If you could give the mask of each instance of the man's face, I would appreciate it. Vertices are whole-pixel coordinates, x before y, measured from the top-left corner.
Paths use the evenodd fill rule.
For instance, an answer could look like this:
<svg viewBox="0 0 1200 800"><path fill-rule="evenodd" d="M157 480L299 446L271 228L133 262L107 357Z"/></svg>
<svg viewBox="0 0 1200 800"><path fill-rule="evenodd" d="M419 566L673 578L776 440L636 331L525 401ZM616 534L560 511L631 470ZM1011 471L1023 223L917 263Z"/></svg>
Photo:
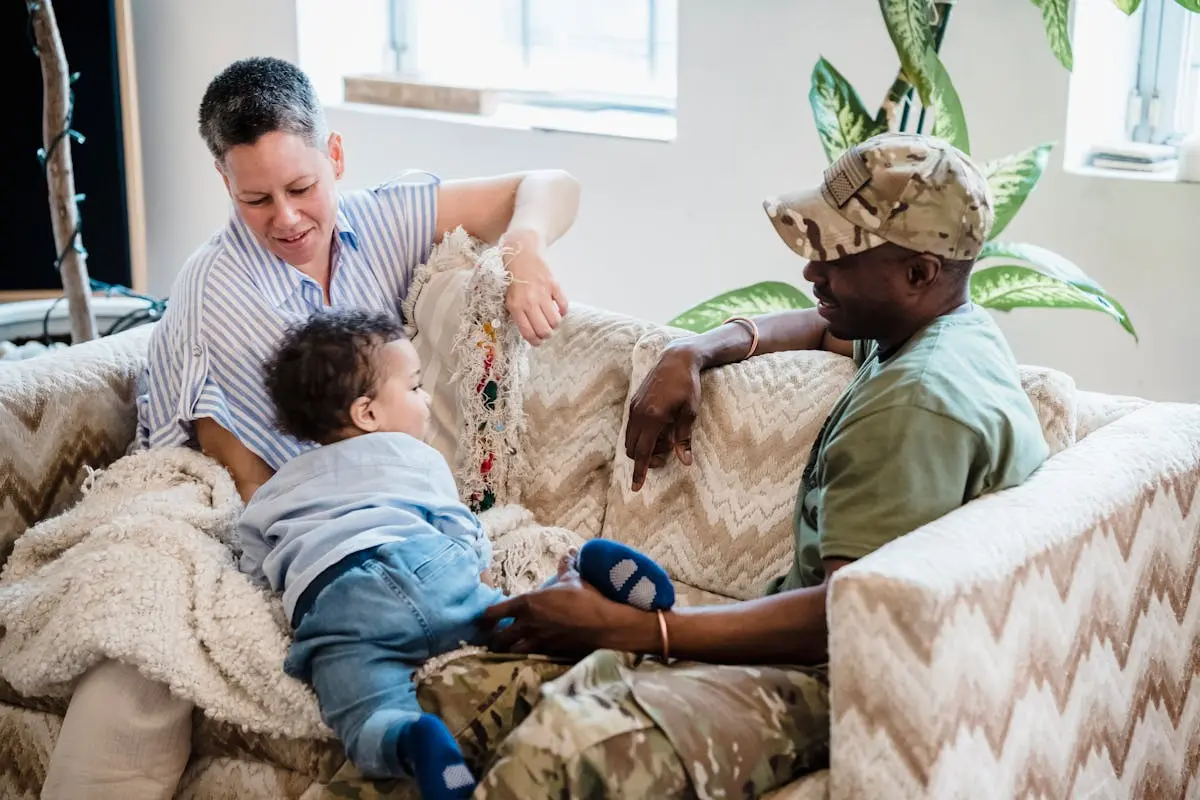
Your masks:
<svg viewBox="0 0 1200 800"><path fill-rule="evenodd" d="M915 254L891 244L886 244L864 252L824 262L810 261L804 269L804 277L813 284L813 293L819 302L818 313L827 320L830 334L842 340L883 339L889 336L908 315L910 307L917 299L910 278L911 263Z"/></svg>
<svg viewBox="0 0 1200 800"><path fill-rule="evenodd" d="M261 243L282 260L297 267L303 267L328 257L336 219L337 199L336 182L342 175L344 163L340 138L336 133L330 136L328 152L310 146L300 137L292 133L273 132L260 137L253 145L240 145L231 149L217 166L241 217Z"/></svg>

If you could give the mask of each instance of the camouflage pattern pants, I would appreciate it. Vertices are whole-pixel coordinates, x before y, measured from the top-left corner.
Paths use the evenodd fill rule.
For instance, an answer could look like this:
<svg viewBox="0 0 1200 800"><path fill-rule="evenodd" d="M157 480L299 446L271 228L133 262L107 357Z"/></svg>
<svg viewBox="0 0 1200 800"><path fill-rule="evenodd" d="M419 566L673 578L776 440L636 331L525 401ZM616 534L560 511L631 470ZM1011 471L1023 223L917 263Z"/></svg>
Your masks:
<svg viewBox="0 0 1200 800"><path fill-rule="evenodd" d="M458 738L469 764L482 779L475 796L487 800L535 800L539 798L753 798L808 772L828 766L829 721L827 680L823 669L723 666L676 662L669 665L612 651L598 651L574 666L545 658L487 654L453 661L419 684L418 697L426 710L440 715ZM358 779L332 782L326 796L393 799L417 797L407 782L368 783Z"/></svg>

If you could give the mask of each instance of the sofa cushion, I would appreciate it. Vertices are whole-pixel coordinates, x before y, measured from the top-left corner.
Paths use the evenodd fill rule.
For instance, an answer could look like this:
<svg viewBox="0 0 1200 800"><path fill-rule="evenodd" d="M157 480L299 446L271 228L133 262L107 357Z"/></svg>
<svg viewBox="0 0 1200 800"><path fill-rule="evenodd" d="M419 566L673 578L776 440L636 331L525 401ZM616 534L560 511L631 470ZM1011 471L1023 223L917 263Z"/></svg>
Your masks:
<svg viewBox="0 0 1200 800"><path fill-rule="evenodd" d="M193 718L192 742L193 754L197 756L264 762L327 782L342 765L345 759L344 751L337 739L295 739L244 731L238 727L217 721L197 712ZM25 697L0 678L0 716L18 710L49 715L57 719L66 714L69 697Z"/></svg>
<svg viewBox="0 0 1200 800"><path fill-rule="evenodd" d="M431 398L431 429L427 441L451 464L455 463L462 424L462 416L457 397L458 385L453 381L454 367L451 358L453 343L458 334L465 304L466 290L472 274L469 269L456 269L431 274L419 289L419 302L414 302L412 315L409 319L410 337L422 363L422 380Z"/></svg>
<svg viewBox="0 0 1200 800"><path fill-rule="evenodd" d="M0 764L0 796L6 800L34 800L40 796L52 752L61 727L61 717L50 713L26 709L0 702Z"/></svg>
<svg viewBox="0 0 1200 800"><path fill-rule="evenodd" d="M630 362L635 344L654 325L574 303L553 338L529 352L523 386L523 419L520 438L521 476L519 500L541 524L569 528L588 539L600 534L629 387Z"/></svg>
<svg viewBox="0 0 1200 800"><path fill-rule="evenodd" d="M1076 443L1078 418L1075 382L1071 377L1059 371L1042 367L1022 365L1018 368L1022 385L1035 410L1051 455L1055 455Z"/></svg>
<svg viewBox="0 0 1200 800"><path fill-rule="evenodd" d="M1139 397L1118 395L1088 391L1078 391L1077 396L1077 422L1076 439L1081 441L1102 428L1117 421L1132 412L1149 405L1151 401Z"/></svg>
<svg viewBox="0 0 1200 800"><path fill-rule="evenodd" d="M17 536L37 521L62 511L75 497L88 468L103 468L128 450L136 431L136 384L144 363L151 326L147 325L33 359L0 367L0 565L5 561Z"/></svg>
<svg viewBox="0 0 1200 800"><path fill-rule="evenodd" d="M703 373L700 413L693 430L694 465L684 468L676 458L654 473L639 493L631 492L632 464L620 447L613 470L602 536L625 542L655 557L674 579L704 590L740 600L760 596L768 580L786 571L793 553L792 521L797 489L812 445L835 399L856 371L852 361L826 352L798 352L767 355ZM640 339L633 353L630 393L635 390L675 333L660 328ZM624 441L623 424L617 442Z"/></svg>
<svg viewBox="0 0 1200 800"><path fill-rule="evenodd" d="M680 608L729 604L737 600L720 594L695 587L682 582L674 582L676 594L675 608Z"/></svg>
<svg viewBox="0 0 1200 800"><path fill-rule="evenodd" d="M483 245L459 227L445 236L418 271L402 305L408 333L420 355L432 389L434 429L431 440L452 465L462 498L476 512L507 502L515 488L518 427L521 419L521 365L528 346L506 313L505 296L510 277L498 247Z"/></svg>

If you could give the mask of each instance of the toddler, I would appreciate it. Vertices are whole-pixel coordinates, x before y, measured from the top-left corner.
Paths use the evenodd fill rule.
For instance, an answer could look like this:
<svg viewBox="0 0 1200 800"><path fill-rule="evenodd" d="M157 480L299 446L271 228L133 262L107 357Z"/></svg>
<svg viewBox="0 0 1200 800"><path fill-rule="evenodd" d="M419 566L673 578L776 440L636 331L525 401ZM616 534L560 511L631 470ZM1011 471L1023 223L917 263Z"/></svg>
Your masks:
<svg viewBox="0 0 1200 800"><path fill-rule="evenodd" d="M425 660L466 643L482 644L479 614L506 597L485 579L492 549L478 518L459 499L450 468L438 452L423 442L430 421L429 397L421 386L419 358L397 320L387 314L328 308L289 330L263 369L280 430L298 439L318 444L287 463L253 495L240 520L241 570L281 594L294 636L283 669L314 687L324 719L343 743L349 759L369 778L414 777L424 798L468 798L477 783L448 727L436 716L421 712L411 675ZM671 608L675 589L661 568L645 555L609 540L592 540L578 553L578 570L608 598L650 610Z"/></svg>

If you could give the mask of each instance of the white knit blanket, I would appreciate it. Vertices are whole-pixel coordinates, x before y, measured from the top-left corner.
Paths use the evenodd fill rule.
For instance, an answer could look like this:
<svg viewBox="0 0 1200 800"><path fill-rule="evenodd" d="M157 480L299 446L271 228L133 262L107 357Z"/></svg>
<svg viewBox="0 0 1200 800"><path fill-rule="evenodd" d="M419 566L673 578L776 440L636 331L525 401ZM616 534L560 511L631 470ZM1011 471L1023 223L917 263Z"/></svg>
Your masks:
<svg viewBox="0 0 1200 800"><path fill-rule="evenodd" d="M211 717L258 733L304 738L326 738L332 734L321 721L313 692L281 670L291 634L278 596L254 585L238 571L230 544L241 503L229 474L214 461L187 448L164 448L129 455L88 478L81 501L61 515L43 521L20 536L0 578L0 676L26 696L69 696L77 678L100 660L115 659L137 666L144 675L168 685L174 695L189 700ZM494 571L501 586L524 590L551 571L558 555L579 542L570 532L538 527L522 508L496 508L484 518L495 545Z"/></svg>

